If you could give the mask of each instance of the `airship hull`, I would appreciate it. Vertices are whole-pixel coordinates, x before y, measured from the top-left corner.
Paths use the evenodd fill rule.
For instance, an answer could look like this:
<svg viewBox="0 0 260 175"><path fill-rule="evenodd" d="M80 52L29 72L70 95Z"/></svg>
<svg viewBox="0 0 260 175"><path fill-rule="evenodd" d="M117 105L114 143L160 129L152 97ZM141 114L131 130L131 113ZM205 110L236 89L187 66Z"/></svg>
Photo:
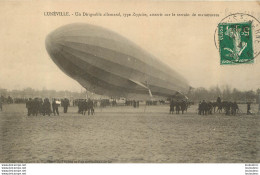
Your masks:
<svg viewBox="0 0 260 175"><path fill-rule="evenodd" d="M176 94L176 92L184 93L188 91L189 86L186 80L176 72L169 68L154 57L127 39L113 32L103 28L87 24L71 24L59 28L48 35L46 39L46 48L51 58L63 72L80 83L84 87L88 90L97 94L115 97L137 98L144 97L149 97L149 89L153 96L166 97Z"/></svg>

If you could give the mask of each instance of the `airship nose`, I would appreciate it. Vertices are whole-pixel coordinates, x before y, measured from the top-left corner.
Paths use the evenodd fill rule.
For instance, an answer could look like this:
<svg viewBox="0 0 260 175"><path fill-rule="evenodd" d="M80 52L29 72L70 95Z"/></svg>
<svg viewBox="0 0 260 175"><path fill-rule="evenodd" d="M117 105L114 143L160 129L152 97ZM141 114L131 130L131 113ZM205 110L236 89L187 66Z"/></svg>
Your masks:
<svg viewBox="0 0 260 175"><path fill-rule="evenodd" d="M82 70L78 68L81 66L76 60L75 62L75 57L65 48L66 44L64 41L66 38L66 37L63 32L64 31L59 30L55 30L48 35L47 36L45 40L45 46L48 53L50 57L53 61L63 72L72 77L74 77L78 75L78 74L82 74Z"/></svg>
<svg viewBox="0 0 260 175"><path fill-rule="evenodd" d="M62 38L62 36L60 36L59 32L55 31L47 35L47 36L45 40L45 46L48 53L50 57L53 61L61 70L67 74L73 75L73 70L71 70L75 67L70 66L71 64L70 62L71 60L65 57L65 55L63 47L61 42L59 38Z"/></svg>
<svg viewBox="0 0 260 175"><path fill-rule="evenodd" d="M45 42L45 46L48 53L52 59L52 60L56 62L57 61L55 55L59 52L59 48L58 48L59 46L56 40L56 36L55 38L56 33L54 32L53 32L48 35L47 36Z"/></svg>
<svg viewBox="0 0 260 175"><path fill-rule="evenodd" d="M64 49L63 47L62 40L61 42L62 37L59 32L55 31L54 31L48 35L47 36L45 42L45 46L48 53L50 57L54 62L56 64L61 68L63 69L66 68L66 64L71 60L65 59L64 53Z"/></svg>

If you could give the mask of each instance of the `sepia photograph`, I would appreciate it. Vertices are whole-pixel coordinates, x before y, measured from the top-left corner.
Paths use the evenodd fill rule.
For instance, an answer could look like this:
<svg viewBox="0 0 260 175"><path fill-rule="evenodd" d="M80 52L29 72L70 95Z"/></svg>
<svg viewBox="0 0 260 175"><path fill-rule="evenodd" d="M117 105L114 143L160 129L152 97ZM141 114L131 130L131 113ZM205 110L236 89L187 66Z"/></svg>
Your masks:
<svg viewBox="0 0 260 175"><path fill-rule="evenodd" d="M98 163L251 163L256 166L260 161L260 23L260 1L240 2L225 2L125 1L0 1L1 40L0 60L0 163L73 163L79 164Z"/></svg>

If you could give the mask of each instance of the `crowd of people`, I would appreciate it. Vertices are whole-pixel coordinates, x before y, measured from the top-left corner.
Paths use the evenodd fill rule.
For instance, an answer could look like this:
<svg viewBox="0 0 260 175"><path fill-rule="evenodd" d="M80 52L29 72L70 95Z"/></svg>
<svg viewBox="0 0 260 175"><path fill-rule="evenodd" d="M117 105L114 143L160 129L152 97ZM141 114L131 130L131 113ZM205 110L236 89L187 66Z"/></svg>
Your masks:
<svg viewBox="0 0 260 175"><path fill-rule="evenodd" d="M78 101L78 113L84 115L85 115L87 111L89 116L90 114L93 115L94 113L94 104L92 100L91 99L85 100L87 99L82 99Z"/></svg>
<svg viewBox="0 0 260 175"><path fill-rule="evenodd" d="M233 101L235 102L225 101L221 101L221 99L219 96L216 101L217 102L205 102L205 100L204 100L201 102L199 102L198 110L198 114L201 115L206 115L211 114L217 112L221 113L224 109L224 113L227 115L235 115L239 112L239 108L237 102ZM217 107L217 111L216 109ZM249 110L248 108L247 110Z"/></svg>
<svg viewBox="0 0 260 175"><path fill-rule="evenodd" d="M174 101L173 98L170 102L170 114L173 114L175 110L177 115L178 114L179 114L181 110L182 113L183 115L185 110L187 113L188 106L188 102L183 100L182 101L176 100L178 101Z"/></svg>
<svg viewBox="0 0 260 175"><path fill-rule="evenodd" d="M59 115L59 106L63 107L64 114L68 112L68 107L70 106L70 102L68 98L62 99L55 99L50 100L46 97L43 101L42 98L33 98L35 99L29 98L30 99L22 98L11 98L10 96L6 97L0 96L0 112L3 108L3 104L18 103L26 103L26 107L28 111L27 115L29 116L33 115L34 116L41 115L45 116L46 115ZM237 102L225 101L221 101L219 96L215 102L209 102L211 101L206 102L205 100L199 102L197 110L199 115L210 115L216 112L220 113L224 112L226 116L227 115L236 115L241 111L238 106ZM88 100L82 99L76 99L71 101L73 106L78 106L78 113L85 115L86 113L89 115L93 115L95 111L94 108L98 106L102 108L108 106L117 106L117 101L115 100L112 101L108 99L93 100L89 99ZM170 114L176 113L177 114L187 112L188 108L192 103L186 100L182 100L170 99ZM135 108L139 108L139 101L133 100L125 100L122 105L128 106L132 106ZM251 108L251 104L249 101L247 104L247 110L246 115L252 115ZM151 100L144 103L148 106L157 104L157 101L151 101ZM165 102L158 101L161 104L165 104Z"/></svg>
<svg viewBox="0 0 260 175"><path fill-rule="evenodd" d="M26 102L27 114L29 116L33 115L34 116L41 115L45 116L46 115L50 116L53 112L54 115L59 115L59 111L58 107L61 105L64 109L64 113L68 113L67 112L69 104L69 100L66 98L61 100L61 102L57 100L54 98L51 103L48 98L46 98L43 100L40 98L33 98L35 99L28 98L30 99Z"/></svg>
<svg viewBox="0 0 260 175"><path fill-rule="evenodd" d="M213 112L222 112L223 109L225 113L227 115L236 115L238 113L239 109L238 104L235 102L230 102L226 101L220 102L205 102L203 99L203 101L199 103L198 112L199 115L204 115L213 114ZM216 110L217 107L217 111Z"/></svg>
<svg viewBox="0 0 260 175"><path fill-rule="evenodd" d="M23 103L27 103L25 102L29 99L23 98L13 98L10 96L6 97L2 96L1 95L0 100L2 103L3 104L10 104L14 103L18 104Z"/></svg>
<svg viewBox="0 0 260 175"><path fill-rule="evenodd" d="M215 102L207 102L204 100L199 102L198 107L198 114L201 115L210 115L217 112L220 113L224 112L226 116L227 115L236 115L240 112L241 112L238 105L236 101L232 102L228 101L221 101L221 99L219 96ZM172 113L176 112L176 114L180 114L180 111L183 115L186 110L186 113L188 108L191 104L191 103L187 101L183 100L180 101L178 100L171 99L170 104L170 114L174 114ZM249 101L247 104L247 115L251 115L253 114L251 111L251 104Z"/></svg>

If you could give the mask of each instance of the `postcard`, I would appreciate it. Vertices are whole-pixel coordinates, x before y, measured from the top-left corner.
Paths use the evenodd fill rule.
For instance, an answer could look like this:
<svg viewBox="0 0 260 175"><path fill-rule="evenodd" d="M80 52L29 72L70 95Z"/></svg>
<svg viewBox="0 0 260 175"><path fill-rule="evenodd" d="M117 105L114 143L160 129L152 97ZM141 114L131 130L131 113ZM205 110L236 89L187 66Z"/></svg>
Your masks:
<svg viewBox="0 0 260 175"><path fill-rule="evenodd" d="M11 163L20 163L21 167L17 169L17 173L23 173L22 163L73 163L77 164L102 163L240 163L258 167L260 159L259 153L260 67L260 3L254 1L246 2L162 1L99 1L0 1L1 44L0 51L0 127L0 161L8 174Z"/></svg>

